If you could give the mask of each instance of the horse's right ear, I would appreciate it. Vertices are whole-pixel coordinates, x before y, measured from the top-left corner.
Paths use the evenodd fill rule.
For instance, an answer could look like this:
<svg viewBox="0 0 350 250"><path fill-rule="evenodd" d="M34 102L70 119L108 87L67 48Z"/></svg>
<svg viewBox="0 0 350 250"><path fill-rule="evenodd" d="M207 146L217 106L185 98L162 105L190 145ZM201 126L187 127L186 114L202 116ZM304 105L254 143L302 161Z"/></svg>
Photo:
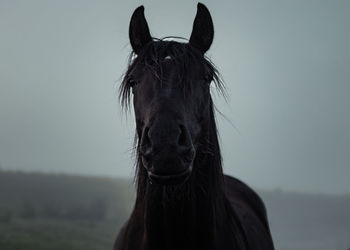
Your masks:
<svg viewBox="0 0 350 250"><path fill-rule="evenodd" d="M132 48L135 53L138 54L145 45L151 41L152 41L152 37L151 37L147 22L144 15L144 6L139 6L134 12L131 18L129 28L129 37Z"/></svg>

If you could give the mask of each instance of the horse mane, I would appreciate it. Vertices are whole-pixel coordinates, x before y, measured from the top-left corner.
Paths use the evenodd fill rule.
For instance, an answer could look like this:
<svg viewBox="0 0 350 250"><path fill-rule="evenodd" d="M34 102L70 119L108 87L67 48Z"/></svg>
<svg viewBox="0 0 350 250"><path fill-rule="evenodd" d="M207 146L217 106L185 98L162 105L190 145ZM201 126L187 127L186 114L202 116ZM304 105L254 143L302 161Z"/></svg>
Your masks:
<svg viewBox="0 0 350 250"><path fill-rule="evenodd" d="M154 39L143 48L139 55L137 55L132 51L129 56L128 68L123 77L119 92L119 97L122 107L128 109L130 105L131 87L131 80L136 69L140 67L145 67L158 79L162 82L162 74L160 64L165 61L168 56L170 57L173 63L178 70L178 77L182 86L184 91L190 91L193 80L195 80L194 72L199 71L193 67L200 65L204 78L208 83L213 82L217 90L225 97L225 88L220 75L216 67L209 58L204 55L188 43L182 43L174 41L167 41L168 38L180 38L178 37L166 37L162 39Z"/></svg>

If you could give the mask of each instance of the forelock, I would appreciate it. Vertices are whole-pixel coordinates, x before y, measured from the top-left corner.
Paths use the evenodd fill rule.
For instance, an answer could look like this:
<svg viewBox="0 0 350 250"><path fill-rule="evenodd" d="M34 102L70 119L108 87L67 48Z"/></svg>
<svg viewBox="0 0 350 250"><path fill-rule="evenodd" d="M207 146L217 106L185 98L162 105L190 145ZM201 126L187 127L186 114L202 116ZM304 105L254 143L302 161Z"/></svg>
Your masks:
<svg viewBox="0 0 350 250"><path fill-rule="evenodd" d="M143 70L147 70L160 80L162 79L161 65L165 62L171 62L176 68L177 73L184 90L187 91L191 89L191 85L197 73L199 66L202 70L202 73L210 77L219 91L225 96L224 86L221 80L221 78L215 66L207 57L187 43L182 43L173 41L155 40L145 46L137 56L132 52L129 58L129 65L121 83L119 96L122 106L128 108L130 101L131 87L129 83L130 77L142 68Z"/></svg>

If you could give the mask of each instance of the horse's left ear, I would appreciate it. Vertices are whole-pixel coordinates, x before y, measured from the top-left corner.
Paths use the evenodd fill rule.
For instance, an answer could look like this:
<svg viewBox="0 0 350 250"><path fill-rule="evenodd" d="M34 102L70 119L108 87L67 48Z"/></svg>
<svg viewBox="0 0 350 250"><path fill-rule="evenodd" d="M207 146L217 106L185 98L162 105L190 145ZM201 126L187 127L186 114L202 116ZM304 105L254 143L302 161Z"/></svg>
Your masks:
<svg viewBox="0 0 350 250"><path fill-rule="evenodd" d="M194 47L201 51L204 54L210 47L212 43L214 35L214 29L212 19L209 11L205 5L201 3L198 3L197 8L197 13L193 24L193 28L189 43Z"/></svg>
<svg viewBox="0 0 350 250"><path fill-rule="evenodd" d="M139 54L141 50L145 45L151 41L152 41L152 37L151 37L147 22L144 15L144 6L139 6L134 12L131 18L129 28L129 37L130 41L133 51L137 54Z"/></svg>

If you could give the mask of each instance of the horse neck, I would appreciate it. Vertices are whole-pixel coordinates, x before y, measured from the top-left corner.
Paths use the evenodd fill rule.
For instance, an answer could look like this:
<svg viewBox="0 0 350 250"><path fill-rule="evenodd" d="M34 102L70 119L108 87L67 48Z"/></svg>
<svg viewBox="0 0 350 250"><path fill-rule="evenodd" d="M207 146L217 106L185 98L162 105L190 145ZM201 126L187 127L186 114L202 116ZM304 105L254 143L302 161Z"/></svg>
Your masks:
<svg viewBox="0 0 350 250"><path fill-rule="evenodd" d="M144 239L149 247L149 249L205 249L215 249L216 236L221 233L216 231L224 226L227 221L227 213L225 207L225 198L223 188L223 176L221 164L221 158L214 117L213 113L207 127L201 136L202 140L197 150L197 154L194 163L192 176L186 184L177 187L165 186L160 186L150 183L147 177L147 174L142 165L138 166L139 171L138 176L138 187L136 207L141 213L140 218L142 218L144 227ZM140 160L138 164L143 164Z"/></svg>

